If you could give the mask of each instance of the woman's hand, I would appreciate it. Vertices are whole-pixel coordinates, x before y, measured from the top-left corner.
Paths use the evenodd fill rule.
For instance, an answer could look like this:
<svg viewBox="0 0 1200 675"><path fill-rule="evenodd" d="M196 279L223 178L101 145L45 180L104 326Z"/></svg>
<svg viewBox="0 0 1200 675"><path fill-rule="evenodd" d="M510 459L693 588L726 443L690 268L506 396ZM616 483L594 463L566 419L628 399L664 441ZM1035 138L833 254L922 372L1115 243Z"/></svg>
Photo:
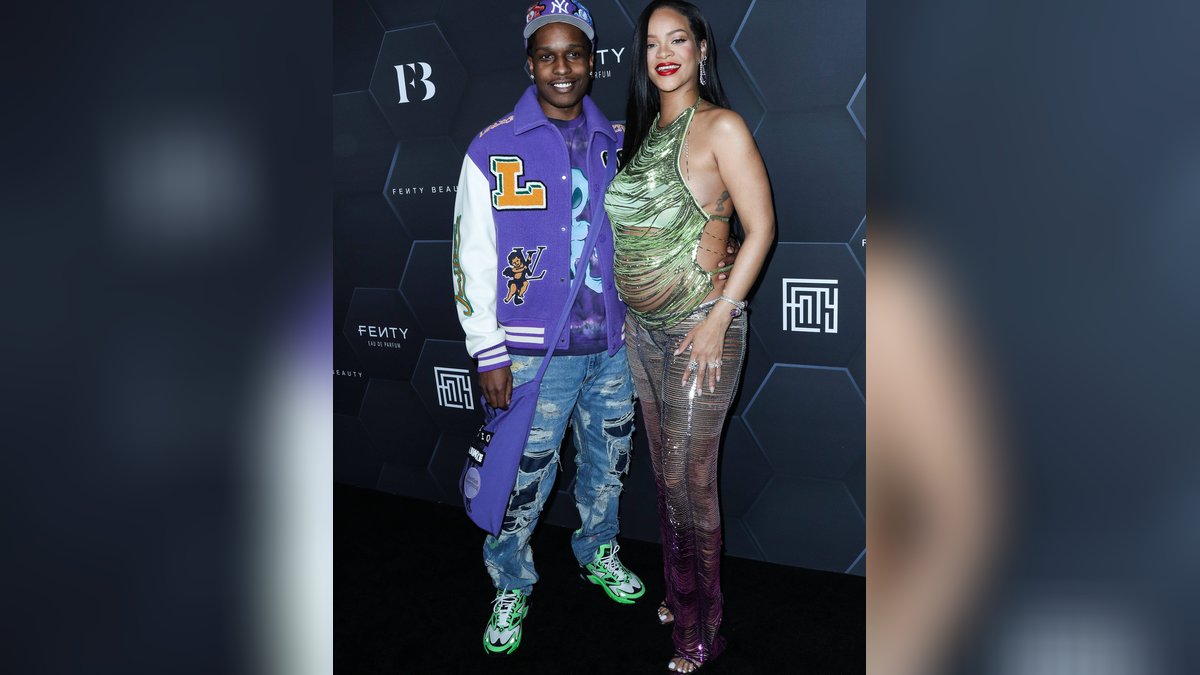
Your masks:
<svg viewBox="0 0 1200 675"><path fill-rule="evenodd" d="M728 311L723 311L724 305L720 301L710 309L706 319L690 330L680 343L675 352L676 357L690 349L690 361L681 381L681 385L686 386L688 377L694 372L696 376L695 385L702 392L704 382L707 382L710 393L715 392L715 385L720 379L722 356L725 334L732 319ZM694 371L690 364L696 364Z"/></svg>
<svg viewBox="0 0 1200 675"><path fill-rule="evenodd" d="M726 254L724 258L718 262L718 267L732 266L735 262L741 247L741 242L731 234L726 243ZM711 276L715 277L714 284L718 281L724 281L728 279L728 272L721 272Z"/></svg>

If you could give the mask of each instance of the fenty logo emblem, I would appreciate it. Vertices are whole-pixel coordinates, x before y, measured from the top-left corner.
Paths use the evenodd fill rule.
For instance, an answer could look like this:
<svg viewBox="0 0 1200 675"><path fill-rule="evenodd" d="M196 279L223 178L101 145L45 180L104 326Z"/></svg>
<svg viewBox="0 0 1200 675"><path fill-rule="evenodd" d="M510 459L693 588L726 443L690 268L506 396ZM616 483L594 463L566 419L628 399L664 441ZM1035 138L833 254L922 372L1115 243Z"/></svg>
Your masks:
<svg viewBox="0 0 1200 675"><path fill-rule="evenodd" d="M430 79L432 72L430 64L423 62L394 65L397 74L399 93L399 104L405 104L410 102L408 94L410 88L414 88L419 81L424 87L425 92L421 101L431 100L436 94L436 86ZM411 70L414 79L409 80L405 72L407 70Z"/></svg>
<svg viewBox="0 0 1200 675"><path fill-rule="evenodd" d="M523 160L516 156L490 156L490 169L496 179L496 187L492 193L492 204L496 210L523 209L547 209L547 191L543 182L530 180L523 185L520 184L520 178L523 174Z"/></svg>
<svg viewBox="0 0 1200 675"><path fill-rule="evenodd" d="M526 256L523 247L514 247L508 257L509 266L502 271L503 276L507 278L508 293L502 302L518 306L524 303L524 297L531 281L543 279L547 271L543 270L535 276L536 268L542 254L547 246L537 246L537 250Z"/></svg>

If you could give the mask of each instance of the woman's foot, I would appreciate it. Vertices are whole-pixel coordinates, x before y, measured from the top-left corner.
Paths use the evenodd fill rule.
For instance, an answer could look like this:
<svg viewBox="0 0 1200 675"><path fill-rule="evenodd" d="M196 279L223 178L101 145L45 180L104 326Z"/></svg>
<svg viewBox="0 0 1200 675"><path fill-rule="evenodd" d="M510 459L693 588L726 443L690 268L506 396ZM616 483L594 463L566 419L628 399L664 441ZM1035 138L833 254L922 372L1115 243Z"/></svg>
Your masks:
<svg viewBox="0 0 1200 675"><path fill-rule="evenodd" d="M694 672L700 668L700 664L696 663L684 656L676 656L669 661L668 666L668 670L680 673L690 673Z"/></svg>
<svg viewBox="0 0 1200 675"><path fill-rule="evenodd" d="M658 619L661 625L667 625L674 622L674 617L665 600L660 603L657 612Z"/></svg>

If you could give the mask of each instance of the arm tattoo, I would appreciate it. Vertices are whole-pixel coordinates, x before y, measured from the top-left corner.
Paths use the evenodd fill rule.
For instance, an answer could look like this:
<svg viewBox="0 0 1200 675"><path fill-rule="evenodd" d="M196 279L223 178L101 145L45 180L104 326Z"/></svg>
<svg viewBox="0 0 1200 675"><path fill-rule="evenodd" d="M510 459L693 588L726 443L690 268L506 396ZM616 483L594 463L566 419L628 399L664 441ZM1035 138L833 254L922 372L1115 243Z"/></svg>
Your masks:
<svg viewBox="0 0 1200 675"><path fill-rule="evenodd" d="M723 191L717 200L715 208L715 212L722 212L725 202L729 199L730 195L727 191Z"/></svg>

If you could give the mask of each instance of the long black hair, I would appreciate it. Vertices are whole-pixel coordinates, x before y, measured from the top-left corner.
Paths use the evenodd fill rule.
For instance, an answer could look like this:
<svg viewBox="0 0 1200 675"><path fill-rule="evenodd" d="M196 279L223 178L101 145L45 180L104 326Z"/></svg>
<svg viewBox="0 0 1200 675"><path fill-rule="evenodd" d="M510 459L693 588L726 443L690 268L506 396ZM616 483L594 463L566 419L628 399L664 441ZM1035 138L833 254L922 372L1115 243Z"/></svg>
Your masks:
<svg viewBox="0 0 1200 675"><path fill-rule="evenodd" d="M730 107L719 78L717 50L710 24L695 5L682 0L654 0L643 11L639 17L634 37L633 59L631 63L625 125L626 129L622 151L623 162L630 162L647 134L650 126L660 110L659 92L649 79L646 46L649 20L654 11L664 7L674 10L686 18L698 49L701 41L707 42L706 84L700 86L700 96L714 105L726 108Z"/></svg>

